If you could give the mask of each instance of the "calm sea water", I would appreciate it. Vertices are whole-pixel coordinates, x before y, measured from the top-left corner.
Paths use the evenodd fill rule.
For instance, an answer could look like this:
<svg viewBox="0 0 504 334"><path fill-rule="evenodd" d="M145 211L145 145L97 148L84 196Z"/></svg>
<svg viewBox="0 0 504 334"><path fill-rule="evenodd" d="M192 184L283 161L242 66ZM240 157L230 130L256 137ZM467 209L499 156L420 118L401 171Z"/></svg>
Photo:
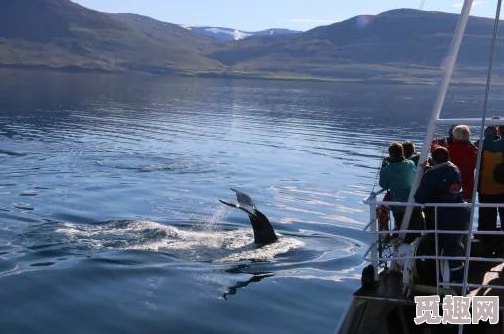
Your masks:
<svg viewBox="0 0 504 334"><path fill-rule="evenodd" d="M360 203L375 183L376 169L390 140L422 140L436 88L432 87L167 78L4 71L0 75L0 328L7 333L333 333L359 282L368 236L361 231L368 219L367 208ZM217 199L235 200L229 187L235 187L249 194L281 235L280 242L260 249L253 246L253 235L246 215L222 206ZM449 94L446 116L478 116L482 103L482 88L455 88ZM492 96L491 113L498 113L503 97Z"/></svg>

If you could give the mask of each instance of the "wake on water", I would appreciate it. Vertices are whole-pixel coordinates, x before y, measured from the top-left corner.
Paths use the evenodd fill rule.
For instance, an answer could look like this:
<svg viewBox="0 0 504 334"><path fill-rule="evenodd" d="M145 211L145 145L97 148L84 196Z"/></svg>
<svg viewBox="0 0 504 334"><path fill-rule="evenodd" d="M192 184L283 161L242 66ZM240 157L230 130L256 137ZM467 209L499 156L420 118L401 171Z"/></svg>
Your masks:
<svg viewBox="0 0 504 334"><path fill-rule="evenodd" d="M296 238L279 235L279 240L275 243L258 248L254 243L254 236L251 228L241 228L230 230L223 230L220 224L226 215L227 210L218 210L208 222L196 224L191 228L181 228L149 221L111 221L101 224L85 224L63 223L57 228L56 232L62 234L73 244L84 245L93 249L120 250L135 250L159 252L165 252L178 258L186 260L218 263L225 262L236 262L245 260L258 261L271 261L277 256L301 247L305 244Z"/></svg>
<svg viewBox="0 0 504 334"><path fill-rule="evenodd" d="M129 220L111 221L95 224L87 224L66 222L57 224L52 234L62 236L62 242L74 247L95 250L106 250L145 251L165 253L181 260L214 263L230 263L243 261L262 262L276 262L277 258L283 263L317 262L346 257L355 255L359 245L354 241L345 238L304 231L297 233L281 234L277 232L278 238L276 242L259 247L254 242L254 235L252 226L242 227L230 226L223 223L231 209L222 206L218 208L209 219L193 218L190 225L169 225L151 221L137 220Z"/></svg>

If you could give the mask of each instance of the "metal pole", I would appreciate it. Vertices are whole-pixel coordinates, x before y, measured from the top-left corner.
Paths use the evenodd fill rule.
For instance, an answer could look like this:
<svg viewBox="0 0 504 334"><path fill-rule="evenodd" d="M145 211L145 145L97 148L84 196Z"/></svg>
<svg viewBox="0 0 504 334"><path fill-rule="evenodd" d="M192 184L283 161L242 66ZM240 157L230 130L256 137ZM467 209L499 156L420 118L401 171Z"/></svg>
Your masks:
<svg viewBox="0 0 504 334"><path fill-rule="evenodd" d="M439 256L439 252L438 235L437 231L438 227L437 218L437 211L438 207L436 206L434 207L435 227L435 234L434 232L435 238L435 254L436 258L440 257ZM439 294L440 280L440 272L439 274L440 268L440 260L436 259L435 261L436 265L436 292L438 296Z"/></svg>
<svg viewBox="0 0 504 334"><path fill-rule="evenodd" d="M376 218L377 220L376 211L376 207L375 203L376 197L375 193L372 193L369 202L370 214L371 222L370 229L372 241L371 239L372 248L371 251L372 266L374 267L374 276L375 274L374 280L377 281L378 279L378 264L379 264L377 247L379 247L380 235L376 233L377 231L377 227Z"/></svg>
<svg viewBox="0 0 504 334"><path fill-rule="evenodd" d="M462 291L463 296L467 291L469 264L469 259L471 251L471 235L474 219L474 215L476 207L476 197L479 177L481 168L481 164L483 152L483 148L484 134L488 104L489 93L490 91L491 77L497 41L499 22L502 0L498 0L495 17L492 43L490 49L489 63L487 77L485 96L481 121L476 170L475 177L476 181L473 186L473 196L471 202L471 212L466 243L466 256L464 272L464 279Z"/></svg>
<svg viewBox="0 0 504 334"><path fill-rule="evenodd" d="M463 36L468 20L473 0L465 0L460 17L459 17L450 49L449 54L446 59L445 72L441 83L440 90L433 108L426 135L420 157L420 163L425 162L428 156L436 125L436 122L440 115L457 58ZM414 195L420 183L421 178L423 174L423 169L419 163L416 174L415 179L410 191L408 202L414 202ZM412 206L407 206L403 219L401 223L400 230L408 229L409 222L412 214L413 208ZM401 233L399 237L401 241L405 239L405 234Z"/></svg>

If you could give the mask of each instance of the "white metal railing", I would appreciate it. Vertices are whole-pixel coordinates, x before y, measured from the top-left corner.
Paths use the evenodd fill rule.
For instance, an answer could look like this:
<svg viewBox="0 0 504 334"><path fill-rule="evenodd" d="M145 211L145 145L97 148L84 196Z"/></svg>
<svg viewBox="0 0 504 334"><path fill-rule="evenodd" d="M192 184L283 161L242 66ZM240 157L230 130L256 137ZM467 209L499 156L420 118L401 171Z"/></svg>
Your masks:
<svg viewBox="0 0 504 334"><path fill-rule="evenodd" d="M496 236L504 236L504 230L499 230L483 231L473 230L473 226L467 222L469 226L465 229L449 230L438 230L437 208L472 208L474 203L428 203L422 204L414 202L393 202L377 200L377 196L385 191L383 189L372 194L363 202L370 207L370 222L362 229L372 234L372 242L368 249L364 255L364 259L372 264L375 270L375 279L377 279L381 263L389 267L389 262L398 261L435 260L436 266L436 284L435 288L439 292L440 287L462 287L464 293L466 289L487 288L500 289L504 290L504 285L490 285L481 283L469 283L469 270L465 268L462 283L448 282L441 282L439 274L440 272L440 260L464 261L464 265L469 266L471 262L504 263L504 257L472 256L465 251L463 256L447 256L439 254L439 250L438 235L443 234L460 235L469 237L489 235ZM397 230L390 228L391 219L389 219L388 226L388 230L380 230L380 223L377 218L376 211L379 205L408 207L431 208L434 210L434 229L419 229ZM387 255L380 251L380 246L382 248L383 236L395 234L397 237L400 233L404 235L411 233L422 235L434 234L435 244L434 255L416 255L398 256L392 252ZM478 207L495 208L504 207L504 203L475 203L473 207L478 208ZM396 250L402 244L402 240L398 238L392 240L388 245ZM470 214L474 215L477 210L472 210ZM396 222L399 226L402 222Z"/></svg>
<svg viewBox="0 0 504 334"><path fill-rule="evenodd" d="M455 124L474 125L480 125L482 120L481 118L453 118L449 119L438 119L437 121L437 125L451 125ZM487 126L504 125L504 118L494 119L496 118L486 118L485 121L485 126Z"/></svg>

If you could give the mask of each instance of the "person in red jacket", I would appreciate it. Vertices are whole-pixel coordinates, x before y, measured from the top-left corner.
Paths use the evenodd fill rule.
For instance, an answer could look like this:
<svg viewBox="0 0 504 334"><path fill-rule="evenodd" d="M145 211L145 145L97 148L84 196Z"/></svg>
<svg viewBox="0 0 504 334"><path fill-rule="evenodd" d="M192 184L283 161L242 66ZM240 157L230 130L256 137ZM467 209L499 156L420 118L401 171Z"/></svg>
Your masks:
<svg viewBox="0 0 504 334"><path fill-rule="evenodd" d="M470 129L465 125L458 125L453 130L453 142L447 146L449 153L451 162L459 168L462 179L463 199L468 202L471 201L473 195L474 177L474 173L476 165L477 155L477 149L470 141Z"/></svg>

